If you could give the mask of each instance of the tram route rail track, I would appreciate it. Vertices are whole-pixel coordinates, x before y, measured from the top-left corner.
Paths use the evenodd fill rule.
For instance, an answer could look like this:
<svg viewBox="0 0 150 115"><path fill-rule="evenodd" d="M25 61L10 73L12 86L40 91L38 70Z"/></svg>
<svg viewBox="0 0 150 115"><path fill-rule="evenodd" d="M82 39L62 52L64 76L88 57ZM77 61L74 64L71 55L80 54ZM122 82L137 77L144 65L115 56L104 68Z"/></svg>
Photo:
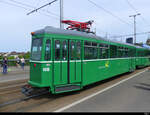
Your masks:
<svg viewBox="0 0 150 115"><path fill-rule="evenodd" d="M0 91L12 88L15 88L26 84L28 83L19 83L19 86L18 84L16 85L17 84L5 87L1 87L0 90Z"/></svg>
<svg viewBox="0 0 150 115"><path fill-rule="evenodd" d="M48 93L48 91L47 91L37 94L26 97L17 99L15 99L5 102L1 104L0 103L0 108L3 107L14 104L18 103L29 100L33 98L38 97L44 95Z"/></svg>
<svg viewBox="0 0 150 115"><path fill-rule="evenodd" d="M9 86L0 88L0 95L10 94L11 93L15 92L20 91L22 86L26 85L28 83L19 83L21 84L13 85Z"/></svg>
<svg viewBox="0 0 150 115"><path fill-rule="evenodd" d="M23 79L25 80L18 80L14 81L4 82L0 84L0 95L4 95L9 94L16 92L19 92L21 89L21 87L27 84L27 79Z"/></svg>
<svg viewBox="0 0 150 115"><path fill-rule="evenodd" d="M24 79L20 80L15 80L3 82L0 83L0 88L10 86L16 84L24 83L28 81L28 79Z"/></svg>

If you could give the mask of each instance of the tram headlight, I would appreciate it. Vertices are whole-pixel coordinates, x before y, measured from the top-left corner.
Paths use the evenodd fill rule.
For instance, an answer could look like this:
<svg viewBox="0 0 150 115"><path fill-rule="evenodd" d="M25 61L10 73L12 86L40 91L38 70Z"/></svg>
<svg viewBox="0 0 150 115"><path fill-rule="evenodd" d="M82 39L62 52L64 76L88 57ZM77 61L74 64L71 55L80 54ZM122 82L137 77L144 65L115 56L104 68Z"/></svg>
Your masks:
<svg viewBox="0 0 150 115"><path fill-rule="evenodd" d="M31 35L34 35L35 33L36 32L31 32Z"/></svg>

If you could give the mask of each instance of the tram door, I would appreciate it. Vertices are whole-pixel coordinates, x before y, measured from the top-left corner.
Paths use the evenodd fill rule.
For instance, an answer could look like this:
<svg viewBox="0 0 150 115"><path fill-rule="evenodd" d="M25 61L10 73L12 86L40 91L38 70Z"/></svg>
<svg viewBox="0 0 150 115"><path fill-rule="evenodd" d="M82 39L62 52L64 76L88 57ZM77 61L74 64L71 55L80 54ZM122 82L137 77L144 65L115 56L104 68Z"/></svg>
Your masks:
<svg viewBox="0 0 150 115"><path fill-rule="evenodd" d="M70 83L80 83L81 81L81 41L74 40L70 40L69 43L69 48L70 46L69 51L69 59L68 63L69 69L68 67L69 75Z"/></svg>
<svg viewBox="0 0 150 115"><path fill-rule="evenodd" d="M135 50L133 48L131 51L131 70L134 71L135 69Z"/></svg>
<svg viewBox="0 0 150 115"><path fill-rule="evenodd" d="M73 83L77 83L81 82L81 43L80 41L72 40L54 40L54 71L54 85L64 85Z"/></svg>

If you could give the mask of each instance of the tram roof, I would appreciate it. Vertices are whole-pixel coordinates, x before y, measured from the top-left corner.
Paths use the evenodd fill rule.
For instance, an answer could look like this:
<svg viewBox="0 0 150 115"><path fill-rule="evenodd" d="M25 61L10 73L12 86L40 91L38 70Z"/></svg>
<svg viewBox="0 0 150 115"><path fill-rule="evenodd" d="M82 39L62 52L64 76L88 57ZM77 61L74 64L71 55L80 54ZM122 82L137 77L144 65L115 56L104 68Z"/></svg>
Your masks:
<svg viewBox="0 0 150 115"><path fill-rule="evenodd" d="M88 38L97 39L98 40L102 40L115 43L126 45L131 46L138 48L140 48L147 49L139 46L136 46L132 44L120 42L119 41L109 40L105 38L98 36L95 35L91 33L87 33L78 31L68 30L61 29L49 26L48 26L43 29L35 31L35 34L41 34L45 33L54 34L58 34L67 35L80 36Z"/></svg>

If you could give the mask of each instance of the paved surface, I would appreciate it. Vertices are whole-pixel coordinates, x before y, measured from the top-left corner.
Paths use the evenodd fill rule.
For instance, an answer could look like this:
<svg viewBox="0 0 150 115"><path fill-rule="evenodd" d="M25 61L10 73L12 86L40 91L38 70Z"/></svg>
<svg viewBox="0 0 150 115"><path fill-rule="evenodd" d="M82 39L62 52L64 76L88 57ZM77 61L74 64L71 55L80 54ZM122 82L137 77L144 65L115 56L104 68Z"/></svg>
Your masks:
<svg viewBox="0 0 150 115"><path fill-rule="evenodd" d="M116 86L106 91L78 104L64 111L65 112L150 112L150 72L148 71L147 71L131 79Z"/></svg>
<svg viewBox="0 0 150 115"><path fill-rule="evenodd" d="M8 69L8 73L17 72L17 73L22 71L21 67L19 66L20 67L13 66L9 66ZM29 66L25 66L24 69L25 70L29 70ZM0 73L2 73L2 69L4 68L0 67Z"/></svg>
<svg viewBox="0 0 150 115"><path fill-rule="evenodd" d="M19 67L20 68L13 67L9 67L8 70L8 74L4 75L2 73L2 68L0 68L0 83L3 82L15 80L28 79L29 77L29 66L25 66L24 70L23 70Z"/></svg>

